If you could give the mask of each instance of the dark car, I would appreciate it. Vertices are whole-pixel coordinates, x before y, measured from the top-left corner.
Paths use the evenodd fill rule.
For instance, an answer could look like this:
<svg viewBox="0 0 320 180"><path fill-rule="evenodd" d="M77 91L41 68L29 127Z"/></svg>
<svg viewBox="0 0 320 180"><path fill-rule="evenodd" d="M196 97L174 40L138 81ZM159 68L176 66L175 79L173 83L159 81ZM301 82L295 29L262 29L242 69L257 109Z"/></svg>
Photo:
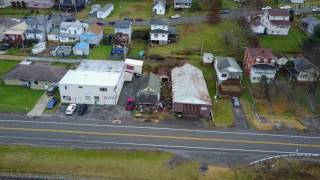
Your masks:
<svg viewBox="0 0 320 180"><path fill-rule="evenodd" d="M2 44L0 48L1 51L5 51L11 48L11 45L9 44Z"/></svg>
<svg viewBox="0 0 320 180"><path fill-rule="evenodd" d="M47 107L47 109L52 109L57 105L59 101L56 97L52 97L48 102Z"/></svg>
<svg viewBox="0 0 320 180"><path fill-rule="evenodd" d="M126 17L123 19L126 21L131 21L132 23L133 19Z"/></svg>
<svg viewBox="0 0 320 180"><path fill-rule="evenodd" d="M87 104L80 104L78 107L78 111L76 112L80 115L82 115L87 111L88 105Z"/></svg>
<svg viewBox="0 0 320 180"><path fill-rule="evenodd" d="M136 18L135 21L144 21L144 19L140 18Z"/></svg>
<svg viewBox="0 0 320 180"><path fill-rule="evenodd" d="M100 21L96 23L97 25L101 26L105 26L107 24L104 22L100 22Z"/></svg>
<svg viewBox="0 0 320 180"><path fill-rule="evenodd" d="M58 86L54 84L54 85L49 86L47 90L47 95L49 96L53 96L57 90L58 88Z"/></svg>

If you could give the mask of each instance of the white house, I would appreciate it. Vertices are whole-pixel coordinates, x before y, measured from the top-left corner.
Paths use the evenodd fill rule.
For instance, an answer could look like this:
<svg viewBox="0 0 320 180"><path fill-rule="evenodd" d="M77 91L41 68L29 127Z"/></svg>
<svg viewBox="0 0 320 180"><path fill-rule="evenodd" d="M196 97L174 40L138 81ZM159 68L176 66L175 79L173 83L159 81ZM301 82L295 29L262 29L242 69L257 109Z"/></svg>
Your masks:
<svg viewBox="0 0 320 180"><path fill-rule="evenodd" d="M87 60L82 62L76 70L69 70L61 80L59 83L59 89L62 103L90 104L103 105L116 105L118 101L123 85L125 78L125 66L124 62L114 61Z"/></svg>
<svg viewBox="0 0 320 180"><path fill-rule="evenodd" d="M256 34L264 34L265 32L266 27L262 24L261 25L261 21L260 23L261 19L260 17L256 17L250 24L250 27L251 31L255 33Z"/></svg>
<svg viewBox="0 0 320 180"><path fill-rule="evenodd" d="M131 27L132 23L133 22L126 20L122 20L124 21L116 21L114 31L115 34L121 33L120 34L128 35L129 39L129 43L131 41L132 29Z"/></svg>
<svg viewBox="0 0 320 180"><path fill-rule="evenodd" d="M107 4L101 8L97 11L97 18L101 18L103 19L109 16L113 10L114 9L114 5L111 3L109 3Z"/></svg>
<svg viewBox="0 0 320 180"><path fill-rule="evenodd" d="M152 21L151 19L150 26L151 24L150 39L151 43L163 44L167 44L168 43L170 31L169 30L169 25L168 20L164 19L153 19Z"/></svg>
<svg viewBox="0 0 320 180"><path fill-rule="evenodd" d="M217 57L215 60L214 66L217 76L218 81L220 82L224 81L228 79L236 79L240 80L242 76L243 71L234 58L230 57Z"/></svg>
<svg viewBox="0 0 320 180"><path fill-rule="evenodd" d="M192 4L192 0L174 0L174 8L190 8Z"/></svg>
<svg viewBox="0 0 320 180"><path fill-rule="evenodd" d="M154 0L153 6L152 9L153 14L158 15L164 15L166 10L166 0Z"/></svg>
<svg viewBox="0 0 320 180"><path fill-rule="evenodd" d="M62 22L60 26L60 36L59 38L60 42L65 43L73 42L78 41L79 41L80 35L84 33L87 29L89 24L78 21L74 21L76 22Z"/></svg>
<svg viewBox="0 0 320 180"><path fill-rule="evenodd" d="M266 32L267 34L278 35L288 35L290 27L290 18L289 11L287 10L275 9L271 9L269 10L265 10L262 15L260 23L266 28Z"/></svg>
<svg viewBox="0 0 320 180"><path fill-rule="evenodd" d="M32 49L32 54L38 54L42 52L46 49L46 42L40 42L36 44Z"/></svg>
<svg viewBox="0 0 320 180"><path fill-rule="evenodd" d="M58 42L59 41L59 37L60 31L58 28L54 28L47 36L48 41L53 41Z"/></svg>
<svg viewBox="0 0 320 180"><path fill-rule="evenodd" d="M126 70L125 70L127 74L126 77L125 81L126 80L127 81L131 81L134 74L138 74L141 75L142 73L143 61L139 60L131 59L126 58L128 59L125 60Z"/></svg>

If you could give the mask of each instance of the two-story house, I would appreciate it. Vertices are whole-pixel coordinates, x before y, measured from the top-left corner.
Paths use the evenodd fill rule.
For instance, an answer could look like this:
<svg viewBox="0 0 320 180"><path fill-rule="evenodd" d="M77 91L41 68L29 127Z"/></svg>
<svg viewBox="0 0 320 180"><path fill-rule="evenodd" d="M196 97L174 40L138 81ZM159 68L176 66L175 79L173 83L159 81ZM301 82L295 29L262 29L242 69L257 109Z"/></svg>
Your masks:
<svg viewBox="0 0 320 180"><path fill-rule="evenodd" d="M181 8L190 8L192 4L192 0L174 0L174 8L178 9Z"/></svg>
<svg viewBox="0 0 320 180"><path fill-rule="evenodd" d="M166 0L154 0L152 10L153 14L158 15L164 15L166 10Z"/></svg>
<svg viewBox="0 0 320 180"><path fill-rule="evenodd" d="M262 15L260 23L266 28L266 32L267 34L276 35L288 35L290 28L290 15L288 10L275 9L271 9L269 10L265 10Z"/></svg>
<svg viewBox="0 0 320 180"><path fill-rule="evenodd" d="M88 24L78 21L74 21L76 22L62 22L60 26L60 36L59 38L60 42L65 43L67 43L79 41L80 37L80 35L84 33L87 29L88 28Z"/></svg>
<svg viewBox="0 0 320 180"><path fill-rule="evenodd" d="M127 41L128 44L131 40L132 32L132 22L128 20L123 20L121 21L116 21L114 28L114 32L115 34L118 38L117 42L118 41L122 41L120 42ZM121 43L120 43L118 44L123 44Z"/></svg>
<svg viewBox="0 0 320 180"><path fill-rule="evenodd" d="M167 19L152 19L150 23L151 27L150 34L150 39L151 43L162 44L167 44L169 40L169 33L170 35L169 27L169 23Z"/></svg>
<svg viewBox="0 0 320 180"><path fill-rule="evenodd" d="M52 29L52 23L50 17L47 15L41 15L39 16L35 16L29 17L26 19L27 29L26 34L26 38L27 40L46 41L47 37L47 35Z"/></svg>
<svg viewBox="0 0 320 180"><path fill-rule="evenodd" d="M246 48L243 63L244 61L244 70L246 74L246 75L250 76L250 79L251 83L259 83L265 80L268 82L274 79L277 71L276 61L277 57L273 54L272 50L268 48Z"/></svg>
<svg viewBox="0 0 320 180"><path fill-rule="evenodd" d="M98 46L100 43L103 37L103 27L96 24L91 24L85 33L80 35L80 41L84 41L88 43L92 46Z"/></svg>
<svg viewBox="0 0 320 180"><path fill-rule="evenodd" d="M217 57L215 58L214 67L216 72L217 78L217 87L219 96L225 97L228 96L240 96L241 94L241 85L242 73L243 71L234 58L230 57Z"/></svg>

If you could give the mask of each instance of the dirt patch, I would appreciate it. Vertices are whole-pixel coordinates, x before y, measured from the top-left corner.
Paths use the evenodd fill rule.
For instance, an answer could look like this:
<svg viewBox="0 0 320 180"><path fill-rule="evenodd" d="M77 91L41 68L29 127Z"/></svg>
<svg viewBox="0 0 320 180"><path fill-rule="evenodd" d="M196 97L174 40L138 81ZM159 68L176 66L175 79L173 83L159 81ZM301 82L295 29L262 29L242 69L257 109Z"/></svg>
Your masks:
<svg viewBox="0 0 320 180"><path fill-rule="evenodd" d="M167 160L167 166L172 169L175 168L175 167L180 165L189 160L191 159L188 156L179 154L176 154L176 155L172 157L168 162Z"/></svg>

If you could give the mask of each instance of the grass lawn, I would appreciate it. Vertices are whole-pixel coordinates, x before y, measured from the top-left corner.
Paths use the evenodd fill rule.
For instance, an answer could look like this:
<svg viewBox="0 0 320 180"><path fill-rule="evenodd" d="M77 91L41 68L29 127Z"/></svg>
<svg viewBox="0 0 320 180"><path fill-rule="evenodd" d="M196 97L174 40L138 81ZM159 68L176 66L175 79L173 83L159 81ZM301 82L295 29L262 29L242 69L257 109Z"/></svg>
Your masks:
<svg viewBox="0 0 320 180"><path fill-rule="evenodd" d="M0 145L0 172L14 173L19 172L28 174L45 175L57 175L74 179L92 178L103 179L198 179L199 173L199 164L192 161L188 161L170 169L166 164L174 155L166 152L146 151L138 151L134 150L130 151L120 150L85 150L66 148L49 148L41 147L19 146L8 146Z"/></svg>
<svg viewBox="0 0 320 180"><path fill-rule="evenodd" d="M238 28L238 26L235 22L229 21L223 21L216 25L206 24L206 23L190 25L183 25L177 26L177 29L179 37L178 42L167 45L159 46L154 47L149 49L148 54L158 54L164 56L172 55L177 54L195 53L199 55L201 50L202 44L203 41L203 52L212 52L219 55L228 55L232 56L234 54L234 50L225 44L221 35L225 30L229 30Z"/></svg>
<svg viewBox="0 0 320 180"><path fill-rule="evenodd" d="M268 48L272 48L274 52L287 53L297 53L301 51L299 44L300 43L306 38L307 38L307 34L306 36L305 33L299 30L298 27L292 26L290 30L288 35L286 36L266 35L260 36L260 41L261 47Z"/></svg>
<svg viewBox="0 0 320 180"><path fill-rule="evenodd" d="M108 59L112 49L112 46L110 45L101 45L92 49L90 49L90 53L88 57L89 59L100 60L106 60Z"/></svg>
<svg viewBox="0 0 320 180"><path fill-rule="evenodd" d="M219 127L220 126L228 127L233 126L234 117L233 115L232 108L232 104L230 99L218 99L218 101L219 102L215 103L214 109L214 113L215 125Z"/></svg>
<svg viewBox="0 0 320 180"><path fill-rule="evenodd" d="M145 0L141 1L133 0L108 0L100 1L102 0L97 0L92 3L93 4L101 4L102 6L106 4L107 3L113 3L114 5L114 9L110 15L105 19L109 20L113 20L122 19L125 17L134 18L132 19L139 18L148 19L151 17L152 11L152 6L153 0ZM84 10L78 13L77 17L80 18L87 18L91 9L91 6L87 6Z"/></svg>
<svg viewBox="0 0 320 180"><path fill-rule="evenodd" d="M238 3L233 0L222 0L222 3L221 8L224 9L234 9L238 7L239 5L239 3Z"/></svg>
<svg viewBox="0 0 320 180"><path fill-rule="evenodd" d="M16 86L8 86L3 84L2 79L0 82L0 95L1 99L0 104L0 112L26 112L32 109L35 104L44 92L40 90L32 90L27 88ZM0 75L1 77L7 72L17 65L20 62L12 61L0 61Z"/></svg>
<svg viewBox="0 0 320 180"><path fill-rule="evenodd" d="M22 56L26 56L30 54L32 49L33 48L24 48L26 49L20 48L9 48L11 49L7 50L6 54L9 55Z"/></svg>
<svg viewBox="0 0 320 180"><path fill-rule="evenodd" d="M128 55L128 57L132 58L141 59L140 55L139 57L139 52L141 51L145 51L147 47L147 46L146 42L142 41L132 41L130 45L128 46L130 46L129 50L130 48Z"/></svg>

